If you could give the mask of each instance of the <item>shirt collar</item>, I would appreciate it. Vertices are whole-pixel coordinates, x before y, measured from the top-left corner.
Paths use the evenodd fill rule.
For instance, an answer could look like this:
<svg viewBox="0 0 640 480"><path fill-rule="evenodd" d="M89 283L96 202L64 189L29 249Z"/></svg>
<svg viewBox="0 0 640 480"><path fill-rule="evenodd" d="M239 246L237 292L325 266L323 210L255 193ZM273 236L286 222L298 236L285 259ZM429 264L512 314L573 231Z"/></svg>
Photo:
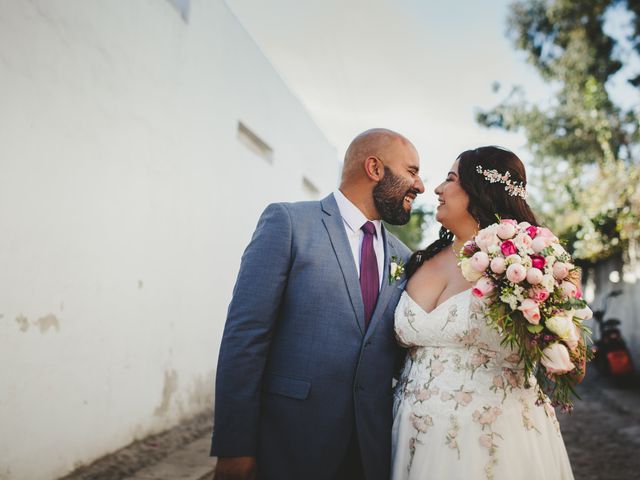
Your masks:
<svg viewBox="0 0 640 480"><path fill-rule="evenodd" d="M382 238L381 233L382 225L380 220L368 220L358 207L357 207L338 189L334 192L334 196L342 217L349 229L353 232L359 232L361 228L367 221L371 221L375 225L377 238Z"/></svg>

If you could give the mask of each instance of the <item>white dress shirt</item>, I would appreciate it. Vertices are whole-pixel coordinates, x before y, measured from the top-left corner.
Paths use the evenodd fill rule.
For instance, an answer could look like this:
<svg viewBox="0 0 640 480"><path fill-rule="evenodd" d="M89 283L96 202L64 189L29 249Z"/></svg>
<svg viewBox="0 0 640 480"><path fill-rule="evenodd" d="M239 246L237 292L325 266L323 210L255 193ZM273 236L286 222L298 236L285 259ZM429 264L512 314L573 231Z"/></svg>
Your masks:
<svg viewBox="0 0 640 480"><path fill-rule="evenodd" d="M382 235L382 225L380 220L368 220L365 216L340 190L335 190L334 196L341 214L355 263L356 270L360 276L360 258L362 242L364 238L364 232L360 229L367 221L371 221L375 225L376 234L373 241L373 245L377 260L380 288L385 277L383 270L384 268L384 243Z"/></svg>

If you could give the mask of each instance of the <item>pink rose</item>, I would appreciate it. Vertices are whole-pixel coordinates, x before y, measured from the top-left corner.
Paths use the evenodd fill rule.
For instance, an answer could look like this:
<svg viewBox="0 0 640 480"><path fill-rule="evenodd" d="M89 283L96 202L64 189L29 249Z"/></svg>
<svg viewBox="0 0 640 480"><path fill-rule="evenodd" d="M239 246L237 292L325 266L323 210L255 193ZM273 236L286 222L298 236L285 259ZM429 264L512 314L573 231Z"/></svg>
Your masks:
<svg viewBox="0 0 640 480"><path fill-rule="evenodd" d="M538 228L535 226L531 225L525 229L530 238L535 239L537 235L538 231Z"/></svg>
<svg viewBox="0 0 640 480"><path fill-rule="evenodd" d="M503 219L499 222L502 224L509 224L515 227L518 226L518 222L514 219Z"/></svg>
<svg viewBox="0 0 640 480"><path fill-rule="evenodd" d="M547 240L543 237L540 236L536 236L536 237L532 242L531 246L532 250L536 253L538 253L545 249L547 246Z"/></svg>
<svg viewBox="0 0 640 480"><path fill-rule="evenodd" d="M527 234L523 232L519 234L518 234L515 239L515 243L523 246L527 248L531 247L532 241L531 237Z"/></svg>
<svg viewBox="0 0 640 480"><path fill-rule="evenodd" d="M523 315L528 322L535 325L539 324L540 319L541 317L538 303L531 299L525 299L518 308L523 314Z"/></svg>
<svg viewBox="0 0 640 480"><path fill-rule="evenodd" d="M495 287L493 283L490 279L486 277L482 277L477 281L472 290L472 294L478 298L483 298L491 294Z"/></svg>
<svg viewBox="0 0 640 480"><path fill-rule="evenodd" d="M536 285L541 283L543 278L543 274L541 270L538 268L534 268L527 269L526 281L532 285Z"/></svg>
<svg viewBox="0 0 640 480"><path fill-rule="evenodd" d="M562 280L565 278L569 275L569 269L566 263L560 262L559 261L554 263L552 272L555 279Z"/></svg>
<svg viewBox="0 0 640 480"><path fill-rule="evenodd" d="M492 259L490 263L490 267L493 272L497 274L501 274L505 272L506 270L506 263L504 258L502 257L496 257Z"/></svg>
<svg viewBox="0 0 640 480"><path fill-rule="evenodd" d="M507 268L506 273L507 278L510 282L515 283L519 283L525 279L527 273L525 267L520 264L512 264Z"/></svg>
<svg viewBox="0 0 640 480"><path fill-rule="evenodd" d="M562 291L562 293L564 298L578 298L579 292L578 288L572 283L567 281L563 281L560 286ZM581 296L581 291L580 294Z"/></svg>
<svg viewBox="0 0 640 480"><path fill-rule="evenodd" d="M549 229L544 227L540 227L537 231L538 235L544 238L550 239L549 240L549 244L555 242L553 241L557 241L557 238Z"/></svg>
<svg viewBox="0 0 640 480"><path fill-rule="evenodd" d="M541 363L549 373L561 375L571 371L576 367L571 361L568 349L560 343L553 343L545 348L542 353Z"/></svg>
<svg viewBox="0 0 640 480"><path fill-rule="evenodd" d="M549 291L546 288L537 286L532 288L528 291L529 298L540 303L546 301L550 295Z"/></svg>
<svg viewBox="0 0 640 480"><path fill-rule="evenodd" d="M546 264L546 258L541 255L535 254L530 256L530 257L532 261L532 266L537 269L542 270Z"/></svg>
<svg viewBox="0 0 640 480"><path fill-rule="evenodd" d="M511 240L507 240L503 242L502 243L500 247L502 252L505 257L513 254L517 254L517 249L514 243Z"/></svg>
<svg viewBox="0 0 640 480"><path fill-rule="evenodd" d="M498 226L496 232L499 238L504 240L513 238L516 232L516 228L514 224L506 220L502 220Z"/></svg>
<svg viewBox="0 0 640 480"><path fill-rule="evenodd" d="M500 240L497 236L495 232L495 228L489 227L479 231L474 240L478 247L484 251L487 251L490 246L499 244Z"/></svg>
<svg viewBox="0 0 640 480"><path fill-rule="evenodd" d="M489 257L486 253L482 251L478 251L470 258L471 265L474 269L480 272L484 272L488 267L490 262Z"/></svg>

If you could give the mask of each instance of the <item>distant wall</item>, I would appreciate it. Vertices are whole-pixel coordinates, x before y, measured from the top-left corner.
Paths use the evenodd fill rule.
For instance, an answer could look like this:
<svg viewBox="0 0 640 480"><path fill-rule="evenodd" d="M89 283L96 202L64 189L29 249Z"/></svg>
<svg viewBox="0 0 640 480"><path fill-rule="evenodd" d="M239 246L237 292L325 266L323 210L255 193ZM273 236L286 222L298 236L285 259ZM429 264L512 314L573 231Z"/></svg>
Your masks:
<svg viewBox="0 0 640 480"><path fill-rule="evenodd" d="M338 155L222 0L126 0L9 0L0 2L0 366L0 480L55 479L85 463L211 407L215 364L226 310L241 256L264 206L273 201L319 198L332 190L337 183Z"/></svg>

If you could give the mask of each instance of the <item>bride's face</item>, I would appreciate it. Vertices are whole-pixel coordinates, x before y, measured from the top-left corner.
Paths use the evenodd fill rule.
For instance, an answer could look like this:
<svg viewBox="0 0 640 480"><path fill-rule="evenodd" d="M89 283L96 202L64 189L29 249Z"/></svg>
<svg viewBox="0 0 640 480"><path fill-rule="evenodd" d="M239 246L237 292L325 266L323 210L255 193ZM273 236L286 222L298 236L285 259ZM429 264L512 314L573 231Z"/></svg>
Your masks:
<svg viewBox="0 0 640 480"><path fill-rule="evenodd" d="M438 185L434 191L438 198L438 206L436 212L436 220L449 230L453 230L455 226L472 218L467 209L469 202L469 198L466 192L464 191L459 182L458 170L459 160L456 160L447 175L445 181Z"/></svg>

